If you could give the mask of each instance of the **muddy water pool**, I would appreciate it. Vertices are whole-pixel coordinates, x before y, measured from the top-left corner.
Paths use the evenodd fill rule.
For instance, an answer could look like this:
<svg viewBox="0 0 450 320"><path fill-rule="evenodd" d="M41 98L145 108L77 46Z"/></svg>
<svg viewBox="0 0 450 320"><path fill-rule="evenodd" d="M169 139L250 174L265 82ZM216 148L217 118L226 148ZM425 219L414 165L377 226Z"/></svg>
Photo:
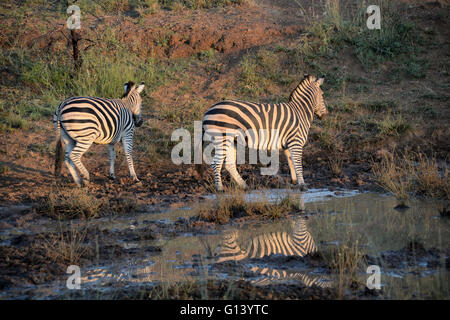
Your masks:
<svg viewBox="0 0 450 320"><path fill-rule="evenodd" d="M269 190L246 193L246 201L278 201L288 193L298 201L302 212L294 213L287 218L274 221L234 223L210 227L203 231L193 230L185 226L203 204L216 199L214 195L206 196L202 202L170 209L153 207L144 213L96 219L89 222L91 228L111 235L110 243L129 251L125 257L99 257L98 252L91 263L81 266L81 288L77 293L78 297L84 293L91 298L93 289L100 299L104 294L114 298L114 291L126 287L148 288L156 284L169 284L190 281L203 281L207 279L246 280L257 286L265 286L277 283L297 284L337 289L340 297L352 296L352 290L364 290L368 278L367 267L372 264L380 268L380 294L374 294L373 298L444 298L449 299L449 282L450 220L439 216L439 210L444 206L442 202L412 200L408 203L409 209L401 211L395 210L396 200L390 196L373 193L361 193L350 190L333 190L317 189L302 193L285 190ZM2 298L30 298L37 299L70 298L74 291L66 288L66 276L62 276L59 280L39 285L10 288L1 293ZM57 229L58 225L49 220L39 224L45 230ZM355 256L362 262L353 268ZM3 243L7 243L8 235L3 235ZM153 233L151 237L144 236L149 232ZM20 230L11 230L14 235ZM77 226L77 220L71 224Z"/></svg>

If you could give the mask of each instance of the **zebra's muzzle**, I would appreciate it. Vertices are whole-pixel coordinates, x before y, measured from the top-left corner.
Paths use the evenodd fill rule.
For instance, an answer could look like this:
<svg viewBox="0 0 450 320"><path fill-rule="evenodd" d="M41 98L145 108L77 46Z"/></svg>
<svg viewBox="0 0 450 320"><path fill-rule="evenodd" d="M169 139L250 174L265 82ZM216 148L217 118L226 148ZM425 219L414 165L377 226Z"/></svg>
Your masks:
<svg viewBox="0 0 450 320"><path fill-rule="evenodd" d="M138 127L142 126L143 122L142 118L134 118L134 123L136 127Z"/></svg>
<svg viewBox="0 0 450 320"><path fill-rule="evenodd" d="M327 117L328 113L324 113L320 115L319 114L319 119L322 120L323 120Z"/></svg>

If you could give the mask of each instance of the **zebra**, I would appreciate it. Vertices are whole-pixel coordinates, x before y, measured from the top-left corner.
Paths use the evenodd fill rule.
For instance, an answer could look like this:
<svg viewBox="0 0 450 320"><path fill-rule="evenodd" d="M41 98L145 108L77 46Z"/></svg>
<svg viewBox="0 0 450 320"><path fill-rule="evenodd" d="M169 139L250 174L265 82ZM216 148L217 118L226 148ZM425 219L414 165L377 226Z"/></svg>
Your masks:
<svg viewBox="0 0 450 320"><path fill-rule="evenodd" d="M284 231L265 233L256 236L249 240L244 251L238 244L238 234L236 230L232 230L224 234L224 237L220 247L220 252L215 257L216 263L228 261L240 261L245 259L260 258L276 254L280 254L284 256L296 256L303 257L309 254L313 254L317 252L317 248L313 239L307 228L307 216L298 216L294 222L292 236Z"/></svg>
<svg viewBox="0 0 450 320"><path fill-rule="evenodd" d="M212 163L212 167L214 174L215 186L218 191L223 191L221 172L224 160L226 169L241 188L247 188L246 184L236 169L236 153L235 142L238 137L247 138L247 144L249 148L260 150L283 150L288 162L292 183L303 191L308 190L303 178L302 159L303 148L307 140L308 132L315 113L320 119L324 119L328 112L324 102L321 86L325 78L317 78L311 75L306 75L300 83L292 92L288 103L268 104L263 104L233 100L227 100L215 104L204 114L202 126L202 140L205 133L211 134L215 149L215 153ZM202 165L196 165L196 171L202 176ZM278 137L270 132L274 130L278 131ZM249 136L249 131L255 134ZM195 148L201 148L200 143Z"/></svg>
<svg viewBox="0 0 450 320"><path fill-rule="evenodd" d="M144 82L137 86L131 81L124 84L124 93L121 99L110 99L94 97L71 97L62 102L55 112L53 120L57 134L57 140L55 162L55 177L60 176L63 158L75 182L79 186L89 184L89 173L81 161L82 156L92 144L107 144L110 162L109 177L115 180L114 167L116 156L114 146L121 139L131 177L134 182L140 182L135 172L132 157L133 138L135 127L140 127L143 122L141 111L142 99L140 95L145 86ZM65 145L65 157L62 145L63 141ZM82 178L78 175L77 170L81 173Z"/></svg>
<svg viewBox="0 0 450 320"><path fill-rule="evenodd" d="M314 276L309 275L301 272L285 270L273 269L275 268L259 267L255 266L250 269L250 271L256 274L264 276L260 279L256 279L251 281L253 284L262 286L271 284L272 281L277 280L300 280L305 286L310 287L315 286L321 288L329 288L333 285L326 279L322 277Z"/></svg>

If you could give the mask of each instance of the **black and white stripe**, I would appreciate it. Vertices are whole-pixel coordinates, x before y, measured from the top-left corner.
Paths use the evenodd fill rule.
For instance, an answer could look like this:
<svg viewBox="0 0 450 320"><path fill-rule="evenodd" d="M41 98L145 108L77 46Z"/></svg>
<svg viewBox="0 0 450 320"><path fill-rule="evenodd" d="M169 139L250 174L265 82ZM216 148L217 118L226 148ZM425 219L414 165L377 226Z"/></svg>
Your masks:
<svg viewBox="0 0 450 320"><path fill-rule="evenodd" d="M320 87L325 79L307 75L292 92L288 103L268 104L262 104L232 100L219 102L211 107L205 114L203 120L203 133L211 136L214 144L215 150L212 166L214 173L215 183L217 190L223 190L221 171L225 159L225 167L240 187L246 188L246 184L236 169L236 149L235 144L236 140L246 141L248 148L260 150L283 150L287 158L293 183L298 185L302 190L307 190L303 179L302 158L303 147L307 140L307 135L315 114L321 119L328 113L323 100L323 93Z"/></svg>
<svg viewBox="0 0 450 320"><path fill-rule="evenodd" d="M118 141L122 140L125 154L131 177L135 181L139 181L135 172L132 158L133 138L135 127L142 125L141 105L142 101L140 94L144 88L144 82L137 86L132 82L127 82L124 87L125 93L121 99L109 99L93 97L72 97L62 102L57 109L53 119L57 133L57 148L55 166L55 176L60 175L63 157L66 164L77 185L89 184L89 173L81 161L82 156L92 144L107 144L110 161L109 176L114 179L114 164L116 157L114 146ZM65 157L62 148L61 140L66 144Z"/></svg>
<svg viewBox="0 0 450 320"><path fill-rule="evenodd" d="M331 282L324 278L325 277L309 275L302 272L276 269L264 267L253 267L249 270L262 277L251 281L253 284L263 286L272 284L272 282L277 281L301 281L305 286L310 287L316 286L322 288L331 288Z"/></svg>
<svg viewBox="0 0 450 320"><path fill-rule="evenodd" d="M238 234L236 230L231 231L226 233L220 247L220 251L216 258L216 262L233 261L240 261L245 259L260 258L277 254L285 256L295 256L302 257L316 252L317 248L313 239L307 228L306 217L300 216L295 219L292 234L283 231L264 233L252 238L247 242L246 249L242 249L238 242Z"/></svg>

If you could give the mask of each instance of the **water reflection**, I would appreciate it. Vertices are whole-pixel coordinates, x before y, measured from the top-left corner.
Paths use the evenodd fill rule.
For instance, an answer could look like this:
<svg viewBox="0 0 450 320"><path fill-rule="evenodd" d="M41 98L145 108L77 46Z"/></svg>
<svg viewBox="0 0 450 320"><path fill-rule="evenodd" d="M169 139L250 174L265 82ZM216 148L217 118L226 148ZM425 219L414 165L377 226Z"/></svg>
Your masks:
<svg viewBox="0 0 450 320"><path fill-rule="evenodd" d="M248 241L244 250L238 245L238 234L237 230L231 230L225 233L219 254L217 257L217 262L222 262L231 260L236 261L255 258L262 258L266 256L276 255L305 257L308 254L315 253L317 248L313 239L307 228L307 216L297 215L293 222L292 234L289 234L285 231L270 232L259 234Z"/></svg>
<svg viewBox="0 0 450 320"><path fill-rule="evenodd" d="M315 276L300 272L288 270L275 269L271 268L261 267L253 267L249 270L253 272L253 273L264 276L260 279L252 280L251 282L256 285L268 285L276 281L285 280L301 281L304 285L309 287L316 286L323 288L331 288L331 282L327 279L322 276Z"/></svg>
<svg viewBox="0 0 450 320"><path fill-rule="evenodd" d="M301 214L305 210L303 198L300 194L298 199L301 210L294 218L285 222L282 230L276 231L262 232L243 242L244 244L240 246L240 232L235 229L229 230L225 232L221 243L214 258L216 263L231 261L246 263L250 264L249 269L257 278L250 281L256 285L267 285L277 281L293 281L300 282L309 287L316 286L324 288L331 287L331 283L323 277L315 276L302 271L292 270L287 270L283 262L276 266L251 266L251 259L262 259L258 262L267 262L268 258L272 256L304 258L317 252L317 247L311 234L308 230L308 216Z"/></svg>

